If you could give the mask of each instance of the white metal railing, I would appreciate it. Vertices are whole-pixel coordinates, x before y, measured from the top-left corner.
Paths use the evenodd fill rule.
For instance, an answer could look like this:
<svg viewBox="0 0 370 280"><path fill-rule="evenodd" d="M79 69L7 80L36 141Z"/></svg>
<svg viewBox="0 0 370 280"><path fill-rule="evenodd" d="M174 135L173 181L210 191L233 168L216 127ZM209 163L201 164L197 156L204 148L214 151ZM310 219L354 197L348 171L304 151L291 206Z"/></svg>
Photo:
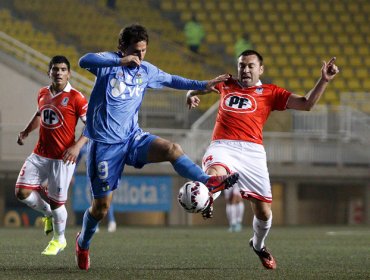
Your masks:
<svg viewBox="0 0 370 280"><path fill-rule="evenodd" d="M51 58L26 45L1 31L0 32L0 48L5 52L9 54L14 56L23 62L39 70L44 73L48 67ZM86 93L90 93L93 86L94 82L90 80L76 72L71 71L71 82L73 86Z"/></svg>
<svg viewBox="0 0 370 280"><path fill-rule="evenodd" d="M370 166L370 145L369 141L365 142L358 139L345 139L338 135L328 135L324 138L319 135L299 134L292 132L268 132L264 134L264 145L266 149L268 161L274 163L309 164L328 164L341 166L344 165L366 165ZM184 129L148 129L147 131L164 138L180 144L185 152L196 162L200 163L204 152L210 142L212 130L189 131ZM38 134L35 130L25 141L25 146L18 146L16 142L17 134L24 126L18 125L0 125L0 160L21 161L25 159L27 155L31 153L37 139Z"/></svg>

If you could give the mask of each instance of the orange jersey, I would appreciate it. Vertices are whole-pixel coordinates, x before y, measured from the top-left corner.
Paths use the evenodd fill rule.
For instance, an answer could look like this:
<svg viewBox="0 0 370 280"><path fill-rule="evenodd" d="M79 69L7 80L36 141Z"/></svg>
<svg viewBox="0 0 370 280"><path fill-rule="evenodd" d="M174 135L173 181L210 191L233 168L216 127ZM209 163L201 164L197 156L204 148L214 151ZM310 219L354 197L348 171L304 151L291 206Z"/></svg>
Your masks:
<svg viewBox="0 0 370 280"><path fill-rule="evenodd" d="M54 159L62 159L64 151L75 143L75 128L80 117L85 118L87 107L87 101L84 95L78 91L72 88L69 82L63 91L55 95L51 94L49 87L41 88L38 94L38 108L41 118L40 122L39 139L34 150L34 153L43 157Z"/></svg>
<svg viewBox="0 0 370 280"><path fill-rule="evenodd" d="M215 87L220 91L221 98L218 113L214 130L212 140L217 140L221 139L247 141L259 144L263 144L263 137L262 133L263 127L271 111L276 110L285 110L288 99L291 94L287 90L271 84L266 84L245 88L241 87L238 81L230 78L228 81L219 84Z"/></svg>

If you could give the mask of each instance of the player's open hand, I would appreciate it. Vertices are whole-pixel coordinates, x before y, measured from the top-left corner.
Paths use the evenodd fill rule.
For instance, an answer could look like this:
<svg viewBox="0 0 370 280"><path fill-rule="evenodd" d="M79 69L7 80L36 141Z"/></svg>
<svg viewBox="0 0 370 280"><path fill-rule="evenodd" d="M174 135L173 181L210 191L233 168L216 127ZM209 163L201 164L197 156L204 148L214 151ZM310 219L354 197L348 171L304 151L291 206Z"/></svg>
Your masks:
<svg viewBox="0 0 370 280"><path fill-rule="evenodd" d="M24 145L23 139L24 140L28 135L29 134L24 131L21 131L18 136L17 141L18 144L20 145Z"/></svg>
<svg viewBox="0 0 370 280"><path fill-rule="evenodd" d="M80 149L77 145L73 145L64 151L63 156L63 162L68 165L71 164L76 163L76 161L80 151Z"/></svg>
<svg viewBox="0 0 370 280"><path fill-rule="evenodd" d="M339 69L337 65L335 65L335 63L336 57L332 57L328 63L327 64L324 60L323 63L323 65L321 71L322 75L321 73L323 79L328 82L334 78L339 71Z"/></svg>
<svg viewBox="0 0 370 280"><path fill-rule="evenodd" d="M192 91L193 93L194 91L189 90L186 95L186 102L188 106L189 111L190 109L198 107L198 106L200 102L200 101L199 97L194 95L194 96L191 95Z"/></svg>
<svg viewBox="0 0 370 280"><path fill-rule="evenodd" d="M215 93L219 93L219 92L215 87L218 83L227 81L231 76L230 74L222 74L213 79L208 81L207 86L207 90L217 92Z"/></svg>

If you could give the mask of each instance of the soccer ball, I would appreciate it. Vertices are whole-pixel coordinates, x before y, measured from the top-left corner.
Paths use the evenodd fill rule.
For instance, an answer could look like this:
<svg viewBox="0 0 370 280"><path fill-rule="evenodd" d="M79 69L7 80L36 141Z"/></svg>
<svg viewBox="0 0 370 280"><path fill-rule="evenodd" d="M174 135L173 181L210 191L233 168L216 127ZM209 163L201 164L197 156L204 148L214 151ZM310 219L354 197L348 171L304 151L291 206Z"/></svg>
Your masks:
<svg viewBox="0 0 370 280"><path fill-rule="evenodd" d="M209 206L212 200L208 189L203 183L196 181L191 181L186 183L180 188L178 196L178 200L180 204L184 209L186 211L190 213L197 213L201 212Z"/></svg>

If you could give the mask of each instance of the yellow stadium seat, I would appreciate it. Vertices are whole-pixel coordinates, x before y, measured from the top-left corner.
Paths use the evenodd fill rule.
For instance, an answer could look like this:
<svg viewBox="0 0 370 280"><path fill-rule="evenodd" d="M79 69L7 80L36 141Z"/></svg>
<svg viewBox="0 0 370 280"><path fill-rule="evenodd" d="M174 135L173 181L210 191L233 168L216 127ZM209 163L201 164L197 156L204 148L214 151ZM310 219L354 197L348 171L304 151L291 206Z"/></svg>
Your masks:
<svg viewBox="0 0 370 280"><path fill-rule="evenodd" d="M338 24L338 20L336 14L332 13L327 13L329 14L326 14L324 18L322 19L326 22L330 24ZM320 6L320 10L322 7L323 6Z"/></svg>
<svg viewBox="0 0 370 280"><path fill-rule="evenodd" d="M328 55L333 56L341 57L340 56L340 55L342 52L341 47L338 45L329 45L328 48Z"/></svg>
<svg viewBox="0 0 370 280"><path fill-rule="evenodd" d="M239 12L243 13L243 11L246 7L246 5L243 1L239 0L235 0L237 1L233 1L233 6L234 10L241 11Z"/></svg>
<svg viewBox="0 0 370 280"><path fill-rule="evenodd" d="M303 92L303 88L301 80L295 77L288 79L285 85L278 85L285 88L290 91L294 93L299 93Z"/></svg>
<svg viewBox="0 0 370 280"><path fill-rule="evenodd" d="M277 24L272 25L272 30L277 33L281 33L280 34L284 33L286 29L285 24L281 23L277 23Z"/></svg>
<svg viewBox="0 0 370 280"><path fill-rule="evenodd" d="M204 5L204 9L208 12L212 12L217 9L216 3L213 1L205 1Z"/></svg>
<svg viewBox="0 0 370 280"><path fill-rule="evenodd" d="M309 78L311 77L310 70L309 68L302 66L296 68L296 73L297 77L304 78L304 79Z"/></svg>
<svg viewBox="0 0 370 280"><path fill-rule="evenodd" d="M334 4L332 8L334 12L338 14L342 14L346 12L346 8L343 2L338 1Z"/></svg>
<svg viewBox="0 0 370 280"><path fill-rule="evenodd" d="M269 1L262 1L264 2L259 2L260 6L260 9L266 12L271 12L275 11L275 7L273 2Z"/></svg>
<svg viewBox="0 0 370 280"><path fill-rule="evenodd" d="M259 3L256 1L247 1L246 5L246 9L252 11L252 13L259 12L260 10Z"/></svg>
<svg viewBox="0 0 370 280"><path fill-rule="evenodd" d="M188 9L188 5L186 1L185 1L177 0L179 1L175 1L176 5L176 9L182 11L186 11Z"/></svg>
<svg viewBox="0 0 370 280"><path fill-rule="evenodd" d="M278 37L278 42L285 44L287 44L291 43L291 38L290 34L280 34Z"/></svg>
<svg viewBox="0 0 370 280"><path fill-rule="evenodd" d="M174 8L173 6L173 2L170 0L164 0L162 1L161 2L161 9L168 11L172 10Z"/></svg>
<svg viewBox="0 0 370 280"><path fill-rule="evenodd" d="M286 85L286 80L283 78L277 77L272 79L272 83L281 87L285 87Z"/></svg>
<svg viewBox="0 0 370 280"><path fill-rule="evenodd" d="M359 55L368 56L370 55L370 53L369 46L365 44L366 45L358 46L357 52Z"/></svg>
<svg viewBox="0 0 370 280"><path fill-rule="evenodd" d="M340 90L338 91L342 91L345 90L346 86L346 83L344 79L338 78L336 79L331 83L334 88Z"/></svg>
<svg viewBox="0 0 370 280"><path fill-rule="evenodd" d="M304 2L304 6L303 10L307 13L309 14L314 13L317 11L317 6L315 2L311 1L306 1Z"/></svg>
<svg viewBox="0 0 370 280"><path fill-rule="evenodd" d="M270 44L276 44L277 42L277 38L275 34L273 33L268 33L268 35L267 33L265 37L264 40L265 38L265 43Z"/></svg>
<svg viewBox="0 0 370 280"><path fill-rule="evenodd" d="M220 38L222 42L226 45L232 45L235 40L234 39L233 34L229 33L224 33L220 35Z"/></svg>
<svg viewBox="0 0 370 280"><path fill-rule="evenodd" d="M348 91L361 91L363 90L361 84L358 79L351 79L347 80L347 85Z"/></svg>
<svg viewBox="0 0 370 280"><path fill-rule="evenodd" d="M217 4L219 4L219 9L222 11L228 11L230 8L230 3L227 1L221 1Z"/></svg>
<svg viewBox="0 0 370 280"><path fill-rule="evenodd" d="M274 55L281 55L283 53L283 49L281 45L277 44L272 44L274 45L271 45L270 49L270 53Z"/></svg>
<svg viewBox="0 0 370 280"><path fill-rule="evenodd" d="M190 1L190 4L188 1L188 9L190 6L190 9L194 12L201 10L202 10L202 6L201 2L197 1Z"/></svg>
<svg viewBox="0 0 370 280"><path fill-rule="evenodd" d="M344 52L347 56L351 56L356 54L356 50L354 46L352 45L351 45L347 44L349 45L344 45L343 50L343 54Z"/></svg>
<svg viewBox="0 0 370 280"><path fill-rule="evenodd" d="M281 75L281 71L276 67L269 67L265 68L265 71L264 76L266 76L266 75L274 79L274 80L280 77Z"/></svg>
<svg viewBox="0 0 370 280"><path fill-rule="evenodd" d="M302 2L298 1L292 1L290 4L290 10L295 13L297 13L303 10L304 8L302 4Z"/></svg>
<svg viewBox="0 0 370 280"><path fill-rule="evenodd" d="M300 66L304 66L304 61L302 57L300 56L292 56L291 55L290 60L291 65L295 67Z"/></svg>
<svg viewBox="0 0 370 280"><path fill-rule="evenodd" d="M369 71L367 67L363 68L358 68L356 69L356 73L355 77L356 79L358 78L363 79L365 80L369 78Z"/></svg>
<svg viewBox="0 0 370 280"><path fill-rule="evenodd" d="M258 28L259 32L264 33L269 33L271 31L271 27L269 23L267 22L265 22L261 24L256 27Z"/></svg>
<svg viewBox="0 0 370 280"><path fill-rule="evenodd" d="M357 34L351 34L351 39L350 39L353 44L360 45L364 45L365 43L365 39L363 35L361 34L355 33Z"/></svg>
<svg viewBox="0 0 370 280"><path fill-rule="evenodd" d="M279 13L283 13L283 14L288 12L289 10L289 6L287 2L277 1L276 4L275 8Z"/></svg>
<svg viewBox="0 0 370 280"><path fill-rule="evenodd" d="M300 25L296 24L290 24L288 25L287 26L287 31L290 33L294 33L294 36L300 33L301 29L300 30Z"/></svg>
<svg viewBox="0 0 370 280"><path fill-rule="evenodd" d="M321 42L324 44L329 45L335 44L336 40L336 36L333 35L329 33L326 33L328 34L324 34L321 38ZM330 45L329 47L331 47Z"/></svg>
<svg viewBox="0 0 370 280"><path fill-rule="evenodd" d="M295 57L298 53L298 48L296 44L289 44L287 45L286 45L284 49L284 53L290 56L293 56L294 59Z"/></svg>
<svg viewBox="0 0 370 280"><path fill-rule="evenodd" d="M352 14L357 14L360 10L359 5L354 1L348 1L347 5L346 6L346 10L350 12Z"/></svg>
<svg viewBox="0 0 370 280"><path fill-rule="evenodd" d="M296 73L295 72L292 68L293 67L284 67L281 72L282 76L286 78L296 77ZM277 62L277 65L281 65L283 64L278 64Z"/></svg>
<svg viewBox="0 0 370 280"><path fill-rule="evenodd" d="M313 34L309 34L307 37L307 39L308 43L313 44L317 44L321 42L320 36L316 34L312 33Z"/></svg>
<svg viewBox="0 0 370 280"><path fill-rule="evenodd" d="M291 68L289 67L288 66L289 63L287 57L283 56L278 56L276 57L275 58L275 63L273 63L277 66L275 67L284 67ZM289 70L288 71L287 69L288 73L290 73Z"/></svg>
<svg viewBox="0 0 370 280"><path fill-rule="evenodd" d="M370 81L367 77L367 79L364 79L363 82L363 90L366 92L370 92ZM370 111L369 112L370 114Z"/></svg>
<svg viewBox="0 0 370 280"><path fill-rule="evenodd" d="M314 29L316 29L314 25L310 24L308 24L307 22L301 26L302 33L303 32L307 34L311 34L317 31Z"/></svg>
<svg viewBox="0 0 370 280"><path fill-rule="evenodd" d="M215 11L209 14L209 19L215 23L217 24L218 23L223 23L222 15L220 11Z"/></svg>

